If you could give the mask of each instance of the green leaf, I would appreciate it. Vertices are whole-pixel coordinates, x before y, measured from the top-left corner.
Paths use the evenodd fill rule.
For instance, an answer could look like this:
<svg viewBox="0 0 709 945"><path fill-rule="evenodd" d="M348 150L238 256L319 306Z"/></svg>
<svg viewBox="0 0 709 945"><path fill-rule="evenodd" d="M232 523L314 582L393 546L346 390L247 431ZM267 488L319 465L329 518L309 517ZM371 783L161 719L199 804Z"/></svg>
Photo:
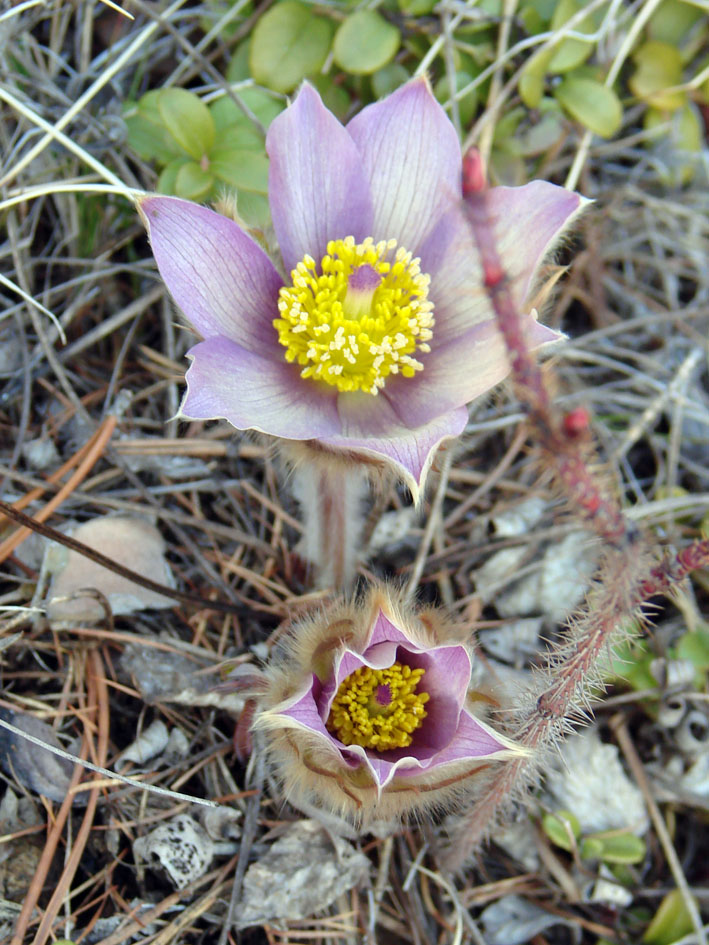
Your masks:
<svg viewBox="0 0 709 945"><path fill-rule="evenodd" d="M179 170L175 179L175 193L182 198L193 200L200 200L206 198L214 186L215 181L213 175L194 162L190 161L184 164Z"/></svg>
<svg viewBox="0 0 709 945"><path fill-rule="evenodd" d="M185 152L198 161L208 154L215 140L215 129L213 120L207 107L195 94L180 88L169 88L161 91L158 100L158 106L161 118L170 134Z"/></svg>
<svg viewBox="0 0 709 945"><path fill-rule="evenodd" d="M313 13L311 8L296 0L284 0L272 8L259 19L252 36L249 60L251 74L257 82L279 92L291 92L305 76L320 70L330 50L333 28L331 21Z"/></svg>
<svg viewBox="0 0 709 945"><path fill-rule="evenodd" d="M471 123L476 111L478 102L477 89L474 89L458 100L458 106L461 124L464 128ZM443 106L451 99L451 93L448 75L444 75L436 84L434 88L434 95ZM474 77L463 71L455 72L455 79L456 91L463 89L473 81Z"/></svg>
<svg viewBox="0 0 709 945"><path fill-rule="evenodd" d="M633 58L636 65L636 70L628 81L631 91L639 98L655 108L668 111L674 111L682 107L688 98L684 90L667 91L672 87L682 84L682 62L679 50L674 46L654 40L645 43L634 53Z"/></svg>
<svg viewBox="0 0 709 945"><path fill-rule="evenodd" d="M319 74L310 78L310 82L318 91L325 106L342 121L348 113L351 105L351 98L347 89L337 82L333 80L332 76Z"/></svg>
<svg viewBox="0 0 709 945"><path fill-rule="evenodd" d="M259 142L258 147L263 147L264 137L258 127L230 96L224 95L211 104L210 109L217 132L218 143L222 145L222 134L235 130L240 134L248 135L251 139ZM234 98L243 104L263 126L267 130L271 122L284 108L284 102L274 98L272 94L262 89L254 88L246 88L233 92Z"/></svg>
<svg viewBox="0 0 709 945"><path fill-rule="evenodd" d="M703 671L709 669L709 630L702 628L698 628L697 630L685 633L678 641L676 651L677 658L690 660L696 669Z"/></svg>
<svg viewBox="0 0 709 945"><path fill-rule="evenodd" d="M337 30L333 47L334 58L337 65L342 69L355 75L369 75L382 68L394 58L400 46L401 37L397 28L388 22L376 11L364 9L356 12L347 17Z"/></svg>
<svg viewBox="0 0 709 945"><path fill-rule="evenodd" d="M257 152L250 150L242 150L221 147L213 149L210 159L209 172L220 180L235 188L266 194L268 189L268 159L265 152Z"/></svg>
<svg viewBox="0 0 709 945"><path fill-rule="evenodd" d="M397 0L398 6L402 13L413 17L429 15L433 10L436 4L437 0Z"/></svg>
<svg viewBox="0 0 709 945"><path fill-rule="evenodd" d="M643 936L643 942L647 945L669 945L693 931L693 923L683 898L679 890L674 889L664 897L655 915Z"/></svg>
<svg viewBox="0 0 709 945"><path fill-rule="evenodd" d="M177 193L176 186L176 181L178 173L185 164L191 163L188 158L182 157L169 162L160 175L157 182L156 189L158 193L173 195Z"/></svg>
<svg viewBox="0 0 709 945"><path fill-rule="evenodd" d="M702 15L702 11L697 7L682 0L664 0L651 16L648 25L648 32L651 38L677 47L685 35Z"/></svg>
<svg viewBox="0 0 709 945"><path fill-rule="evenodd" d="M127 103L124 113L124 118L127 128L127 142L144 160L156 160L163 164L182 154L182 150L168 133L162 120L158 107L159 91L147 92L137 103Z"/></svg>
<svg viewBox="0 0 709 945"><path fill-rule="evenodd" d="M542 820L543 830L555 845L570 852L574 847L574 841L579 839L581 832L580 823L574 814L564 809L553 814L545 814Z"/></svg>
<svg viewBox="0 0 709 945"><path fill-rule="evenodd" d="M596 860L601 858L603 849L603 842L594 836L584 837L579 846L579 854L582 859L589 860Z"/></svg>
<svg viewBox="0 0 709 945"><path fill-rule="evenodd" d="M590 130L604 138L610 138L620 129L622 121L622 105L615 92L595 80L568 76L554 91L555 97L569 114Z"/></svg>
<svg viewBox="0 0 709 945"><path fill-rule="evenodd" d="M586 61L593 50L593 42L588 42L572 38L565 38L556 46L548 68L551 73L565 73ZM575 0L559 0L552 19L551 27L555 32L565 24L586 5ZM574 33L594 33L594 23L590 17L585 17L574 29Z"/></svg>
<svg viewBox="0 0 709 945"><path fill-rule="evenodd" d="M554 55L555 50L543 50L538 52L527 61L520 76L518 87L521 99L528 108L537 108L543 96L545 85L545 78L549 69L549 65Z"/></svg>
<svg viewBox="0 0 709 945"><path fill-rule="evenodd" d="M600 859L609 864L635 864L640 863L644 860L646 853L646 844L642 838L630 833L624 833L605 837L598 835L592 838L602 841L602 850L600 854Z"/></svg>
<svg viewBox="0 0 709 945"><path fill-rule="evenodd" d="M250 78L249 64L250 46L250 37L240 43L234 52L230 60L226 71L225 78L228 83L235 83L244 81Z"/></svg>
<svg viewBox="0 0 709 945"><path fill-rule="evenodd" d="M392 62L373 74L371 78L372 89L376 98L383 98L390 94L406 82L410 77L409 73L404 66L397 62Z"/></svg>
<svg viewBox="0 0 709 945"><path fill-rule="evenodd" d="M270 224L270 210L267 198L263 195L250 192L244 191L237 194L237 203L238 213L247 225L257 227L264 229Z"/></svg>

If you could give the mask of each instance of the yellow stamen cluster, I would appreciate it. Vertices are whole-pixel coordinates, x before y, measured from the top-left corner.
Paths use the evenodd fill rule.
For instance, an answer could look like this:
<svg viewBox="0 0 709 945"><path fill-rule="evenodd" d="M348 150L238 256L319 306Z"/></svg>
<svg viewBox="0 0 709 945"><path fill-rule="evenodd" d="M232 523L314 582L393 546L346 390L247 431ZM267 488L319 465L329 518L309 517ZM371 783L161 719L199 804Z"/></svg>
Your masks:
<svg viewBox="0 0 709 945"><path fill-rule="evenodd" d="M412 355L431 350L427 342L432 338L433 306L427 297L430 277L420 271L420 261L393 240L374 242L371 237L358 244L350 237L329 242L319 267L307 254L291 273L292 285L281 288L278 305L280 316L274 320L280 342L286 349L285 360L302 365L301 376L325 382L343 392L362 390L376 395L391 373L411 377L424 366ZM371 289L362 290L355 275L362 267L371 268L376 283Z"/></svg>
<svg viewBox="0 0 709 945"><path fill-rule="evenodd" d="M326 725L329 731L345 745L355 745L379 751L408 747L412 741L412 735L421 725L427 714L424 708L429 699L429 693L415 691L425 671L395 662L390 668L375 670L364 666L349 675L341 684L334 699ZM385 692L385 698L380 697L383 688Z"/></svg>

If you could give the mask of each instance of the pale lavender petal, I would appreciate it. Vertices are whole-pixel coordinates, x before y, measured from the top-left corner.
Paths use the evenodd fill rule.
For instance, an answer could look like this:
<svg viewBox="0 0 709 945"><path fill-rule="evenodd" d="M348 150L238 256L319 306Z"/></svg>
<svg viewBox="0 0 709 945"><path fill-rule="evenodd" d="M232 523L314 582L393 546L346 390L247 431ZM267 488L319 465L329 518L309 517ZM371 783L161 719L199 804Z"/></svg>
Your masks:
<svg viewBox="0 0 709 945"><path fill-rule="evenodd" d="M521 751L513 743L493 731L489 726L473 717L465 708L461 713L457 730L448 745L435 756L432 766L436 767L452 762L471 759L503 757Z"/></svg>
<svg viewBox="0 0 709 945"><path fill-rule="evenodd" d="M332 741L332 737L327 730L319 712L313 694L313 684L310 684L304 693L299 693L285 703L276 707L273 711L274 714L282 715L293 720L303 727L326 736Z"/></svg>
<svg viewBox="0 0 709 945"><path fill-rule="evenodd" d="M388 642L392 642L404 644L413 649L418 649L401 629L394 624L386 615L382 610L379 610L373 624L371 632L364 651L366 656L369 648L378 644Z"/></svg>
<svg viewBox="0 0 709 945"><path fill-rule="evenodd" d="M339 395L338 410L342 425L342 435L322 437L324 443L339 449L350 449L372 455L393 465L405 482L416 501L421 490L437 447L445 440L458 436L466 426L468 415L467 410L463 407L447 412L442 411L430 422L415 429L405 426L395 412L384 393L376 397L363 393Z"/></svg>
<svg viewBox="0 0 709 945"><path fill-rule="evenodd" d="M588 202L578 194L544 181L536 180L522 187L494 187L490 193L490 205L498 240L498 251L516 288L518 303L522 303L533 289L534 278L539 264L558 244L564 232Z"/></svg>
<svg viewBox="0 0 709 945"><path fill-rule="evenodd" d="M142 199L139 204L160 273L174 299L194 328L204 337L222 335L257 353L275 357L279 347L272 319L278 316L277 302L282 280L266 253L233 221L202 206L173 197L151 196Z"/></svg>
<svg viewBox="0 0 709 945"><path fill-rule="evenodd" d="M425 360L424 370L413 379L394 378L392 383L387 385L387 396L402 423L414 427L429 423L441 413L453 410L487 392L508 376L510 367L505 343L494 322L490 321L474 327L458 338L441 346L435 346ZM531 348L561 340L564 336L538 323L531 314L524 318Z"/></svg>
<svg viewBox="0 0 709 945"><path fill-rule="evenodd" d="M317 92L306 83L291 106L274 119L269 128L266 145L270 159L269 178L269 197L274 228L288 273L306 253L318 260L326 252L327 241L352 235L358 242L370 234L372 215L370 194L360 155L348 132L324 106Z"/></svg>
<svg viewBox="0 0 709 945"><path fill-rule="evenodd" d="M461 156L460 145L454 127L434 97L425 77L407 83L383 101L368 106L351 120L346 128L361 151L365 172L370 183L374 210L374 225L370 235L376 240L393 238L416 255L424 239L444 208L459 201L461 192Z"/></svg>
<svg viewBox="0 0 709 945"><path fill-rule="evenodd" d="M284 362L269 361L225 338L212 338L193 347L187 355L193 360L186 376L188 388L181 407L181 415L188 419L225 419L238 429L251 429L288 439L299 440L332 436L340 430L335 396L313 384L303 383L296 368Z"/></svg>
<svg viewBox="0 0 709 945"><path fill-rule="evenodd" d="M535 286L538 268L587 202L579 195L543 181L536 181L522 187L515 188L499 187L490 190L490 206L495 228L498 250L511 282L512 291L517 305L523 308ZM420 250L422 270L432 276L429 296L434 304L435 323L433 344L445 345L477 324L495 317L483 285L478 252L461 206L446 211Z"/></svg>

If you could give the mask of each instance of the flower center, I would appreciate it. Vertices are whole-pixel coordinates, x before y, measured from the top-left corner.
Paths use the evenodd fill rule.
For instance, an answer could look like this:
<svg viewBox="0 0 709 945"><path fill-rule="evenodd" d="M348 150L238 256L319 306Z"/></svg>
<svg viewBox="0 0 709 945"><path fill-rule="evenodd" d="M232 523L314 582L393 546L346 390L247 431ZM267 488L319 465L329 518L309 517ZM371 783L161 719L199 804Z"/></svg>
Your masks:
<svg viewBox="0 0 709 945"><path fill-rule="evenodd" d="M426 692L417 693L415 689L426 671L395 662L391 667L377 670L364 666L351 673L340 685L333 701L326 727L345 745L355 745L380 751L408 747L412 741L412 733L420 727L427 714L424 708L430 697Z"/></svg>
<svg viewBox="0 0 709 945"><path fill-rule="evenodd" d="M280 316L273 321L288 362L297 362L302 367L301 376L326 382L342 392L362 390L376 395L391 373L411 377L424 366L413 356L417 351L428 352L433 323L433 304L427 299L430 277L420 271L420 260L391 240L376 243L369 237L359 244L350 236L342 240L330 241L319 266L307 254L291 273L292 285L281 287L278 305Z"/></svg>

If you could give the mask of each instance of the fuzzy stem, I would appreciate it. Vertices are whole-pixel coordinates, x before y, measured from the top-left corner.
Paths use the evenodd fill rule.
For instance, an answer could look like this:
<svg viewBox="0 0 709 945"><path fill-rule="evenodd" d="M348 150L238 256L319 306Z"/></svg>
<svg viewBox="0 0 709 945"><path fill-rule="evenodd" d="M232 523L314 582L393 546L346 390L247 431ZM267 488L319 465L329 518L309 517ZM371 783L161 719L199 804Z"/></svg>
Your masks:
<svg viewBox="0 0 709 945"><path fill-rule="evenodd" d="M642 617L640 606L650 595L668 592L693 569L703 566L709 559L709 541L699 541L658 565L653 549L624 517L618 503L600 487L585 461L588 421L585 411L574 411L559 418L531 352L496 245L481 162L472 152L464 160L464 193L466 214L481 257L484 281L508 350L514 381L558 487L572 506L607 544L594 589L588 597L583 613L570 622L565 641L552 650L530 705L516 716L516 741L531 751L527 757L506 764L493 775L472 809L458 825L455 841L443 854L443 864L447 869L458 870L499 820L500 815L539 774L543 760L575 722L588 718L591 692L604 682L599 668L622 632L629 632L631 617Z"/></svg>
<svg viewBox="0 0 709 945"><path fill-rule="evenodd" d="M294 493L302 508L304 532L301 550L304 556L315 568L315 583L320 588L349 589L355 580L363 525L362 505L367 489L368 472L359 464L325 460L317 458L312 461L301 461L294 469Z"/></svg>

